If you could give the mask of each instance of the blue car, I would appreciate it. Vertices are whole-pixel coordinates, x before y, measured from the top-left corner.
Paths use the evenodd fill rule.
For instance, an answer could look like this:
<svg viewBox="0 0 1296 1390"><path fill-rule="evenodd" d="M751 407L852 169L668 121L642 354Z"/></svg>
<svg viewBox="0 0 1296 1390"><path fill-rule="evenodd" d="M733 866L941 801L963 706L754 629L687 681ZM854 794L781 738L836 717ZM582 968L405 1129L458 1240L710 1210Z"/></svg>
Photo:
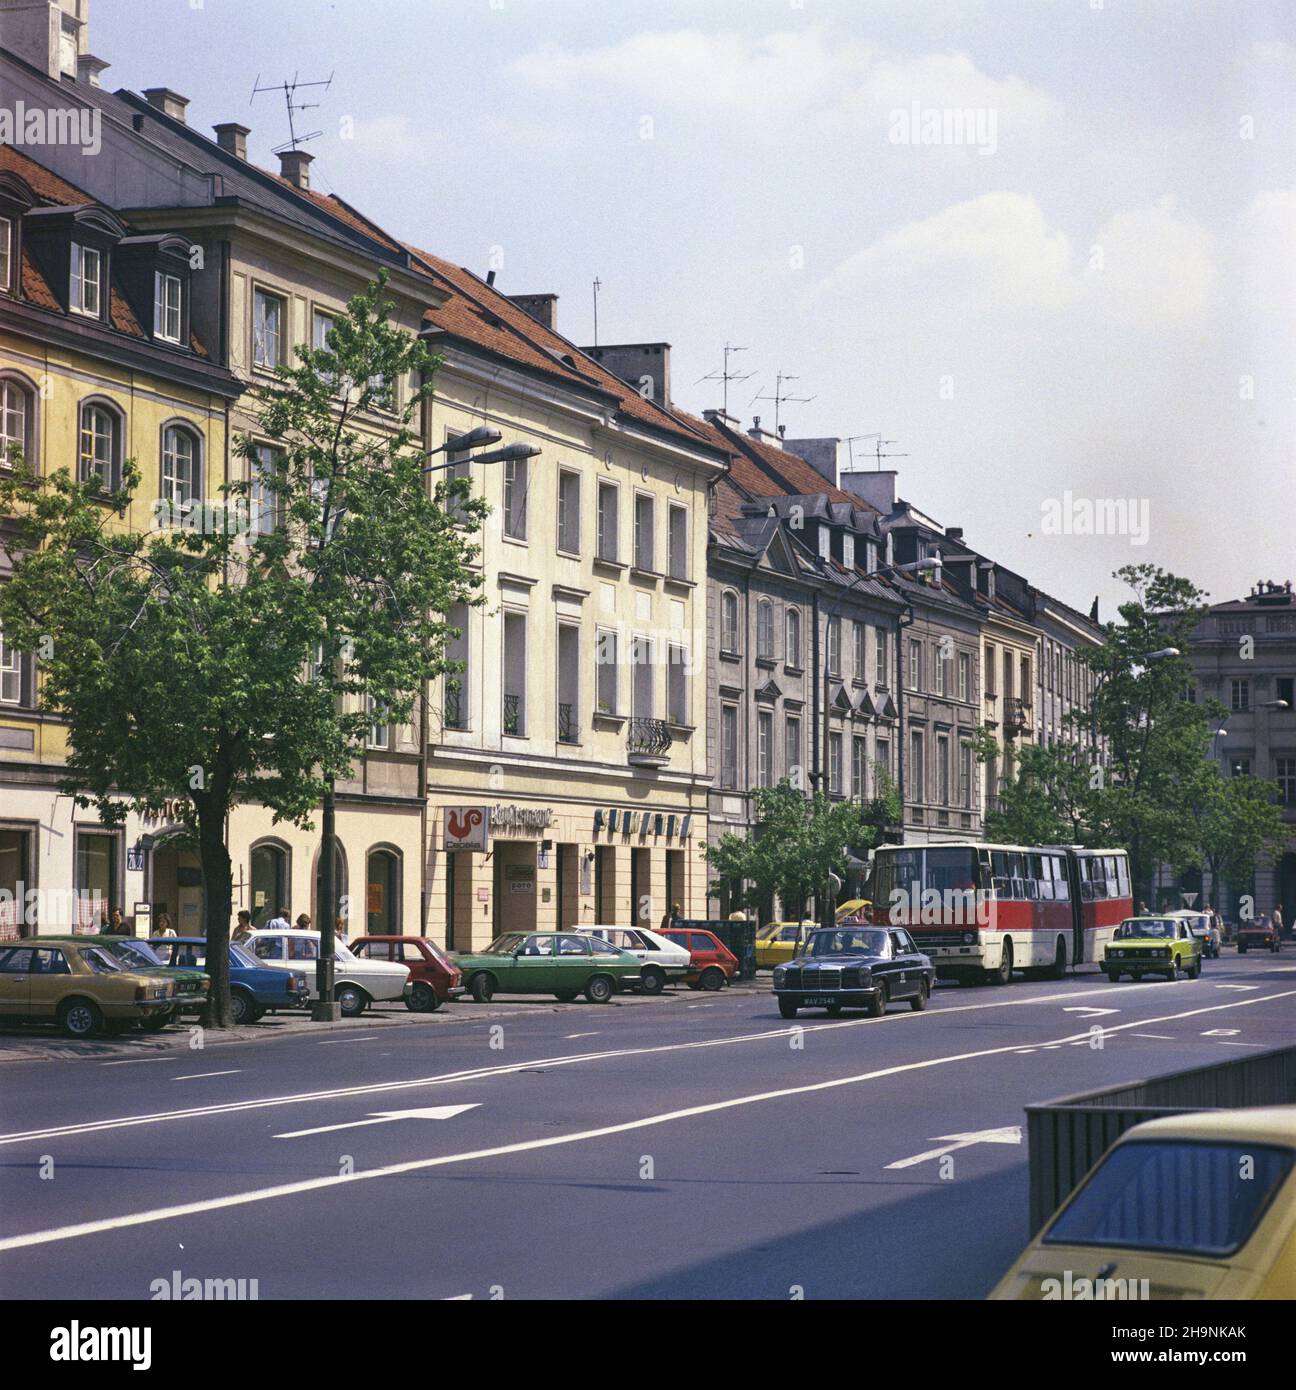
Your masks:
<svg viewBox="0 0 1296 1390"><path fill-rule="evenodd" d="M230 942L229 971L232 1018L235 1024L255 1024L265 1013L304 1008L309 1004L310 992L305 973L266 967L239 945ZM174 966L190 966L205 969L207 943L204 937L149 937L149 944L165 963Z"/></svg>

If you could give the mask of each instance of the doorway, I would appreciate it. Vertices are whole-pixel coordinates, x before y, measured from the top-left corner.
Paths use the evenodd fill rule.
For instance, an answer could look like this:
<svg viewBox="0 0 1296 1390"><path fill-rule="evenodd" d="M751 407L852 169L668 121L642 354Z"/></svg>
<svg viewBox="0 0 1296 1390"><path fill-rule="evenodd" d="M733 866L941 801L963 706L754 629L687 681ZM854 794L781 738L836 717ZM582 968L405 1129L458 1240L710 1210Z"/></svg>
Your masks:
<svg viewBox="0 0 1296 1390"><path fill-rule="evenodd" d="M205 935L204 894L202 870L196 847L186 835L177 832L154 842L152 857L152 926L157 931L160 918L164 913L178 936Z"/></svg>
<svg viewBox="0 0 1296 1390"><path fill-rule="evenodd" d="M495 840L493 855L493 884L492 901L495 935L512 931L534 931L536 927L536 847L535 843Z"/></svg>

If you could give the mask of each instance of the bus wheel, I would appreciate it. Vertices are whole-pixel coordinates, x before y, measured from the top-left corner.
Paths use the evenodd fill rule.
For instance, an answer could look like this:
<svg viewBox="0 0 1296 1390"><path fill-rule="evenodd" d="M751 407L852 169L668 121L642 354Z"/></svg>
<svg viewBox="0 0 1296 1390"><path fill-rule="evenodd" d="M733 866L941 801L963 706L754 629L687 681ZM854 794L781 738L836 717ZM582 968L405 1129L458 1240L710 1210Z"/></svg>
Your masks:
<svg viewBox="0 0 1296 1390"><path fill-rule="evenodd" d="M1065 939L1059 936L1056 943L1055 958L1053 964L1048 973L1050 978L1059 979L1064 978L1067 970L1067 949Z"/></svg>
<svg viewBox="0 0 1296 1390"><path fill-rule="evenodd" d="M1001 961L998 968L987 972L985 977L988 983L1002 985L1010 982L1013 969L1013 953L1011 940L1004 940L1002 947Z"/></svg>

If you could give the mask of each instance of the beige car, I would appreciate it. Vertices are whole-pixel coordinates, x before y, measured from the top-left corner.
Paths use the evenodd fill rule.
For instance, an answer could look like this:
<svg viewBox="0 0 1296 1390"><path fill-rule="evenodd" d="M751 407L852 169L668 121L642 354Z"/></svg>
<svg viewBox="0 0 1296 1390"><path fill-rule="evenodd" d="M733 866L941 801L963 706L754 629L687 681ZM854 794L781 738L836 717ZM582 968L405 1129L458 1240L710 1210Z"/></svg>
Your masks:
<svg viewBox="0 0 1296 1390"><path fill-rule="evenodd" d="M0 947L0 1019L57 1023L70 1038L87 1038L99 1032L118 1033L133 1024L169 1014L175 1003L175 981L132 971L101 944L64 939L46 945L36 938Z"/></svg>

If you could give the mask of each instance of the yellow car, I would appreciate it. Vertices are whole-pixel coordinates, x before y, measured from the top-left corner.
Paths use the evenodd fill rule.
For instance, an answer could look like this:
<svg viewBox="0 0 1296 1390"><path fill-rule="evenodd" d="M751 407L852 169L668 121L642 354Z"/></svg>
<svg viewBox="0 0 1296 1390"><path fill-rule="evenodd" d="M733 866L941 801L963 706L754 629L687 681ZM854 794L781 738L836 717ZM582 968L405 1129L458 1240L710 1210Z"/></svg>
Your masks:
<svg viewBox="0 0 1296 1390"><path fill-rule="evenodd" d="M799 942L803 940L814 927L813 923L805 922L801 923L781 921L767 923L758 930L755 945L756 963L758 968L771 969L778 965L787 963L796 954Z"/></svg>
<svg viewBox="0 0 1296 1390"><path fill-rule="evenodd" d="M1202 966L1202 943L1193 933L1186 918L1168 914L1161 917L1146 916L1126 919L1119 925L1105 948L1103 969L1110 981L1117 982L1127 972L1135 982L1150 974L1162 975L1173 981L1182 969L1189 979L1199 979Z"/></svg>
<svg viewBox="0 0 1296 1390"><path fill-rule="evenodd" d="M132 970L117 959L101 942L63 939L45 945L38 937L0 947L0 1018L40 1022L57 1022L70 1038L87 1038L100 1031L117 1034L134 1022L169 1013L175 1005L175 980Z"/></svg>
<svg viewBox="0 0 1296 1390"><path fill-rule="evenodd" d="M865 920L863 914L871 904L870 900L862 899L851 899L838 905L835 912L836 921L840 923L847 918L861 921Z"/></svg>
<svg viewBox="0 0 1296 1390"><path fill-rule="evenodd" d="M1226 1299L1296 1299L1296 1105L1193 1113L1157 1119L1134 1126L1118 1139L989 1295L996 1300Z"/></svg>

